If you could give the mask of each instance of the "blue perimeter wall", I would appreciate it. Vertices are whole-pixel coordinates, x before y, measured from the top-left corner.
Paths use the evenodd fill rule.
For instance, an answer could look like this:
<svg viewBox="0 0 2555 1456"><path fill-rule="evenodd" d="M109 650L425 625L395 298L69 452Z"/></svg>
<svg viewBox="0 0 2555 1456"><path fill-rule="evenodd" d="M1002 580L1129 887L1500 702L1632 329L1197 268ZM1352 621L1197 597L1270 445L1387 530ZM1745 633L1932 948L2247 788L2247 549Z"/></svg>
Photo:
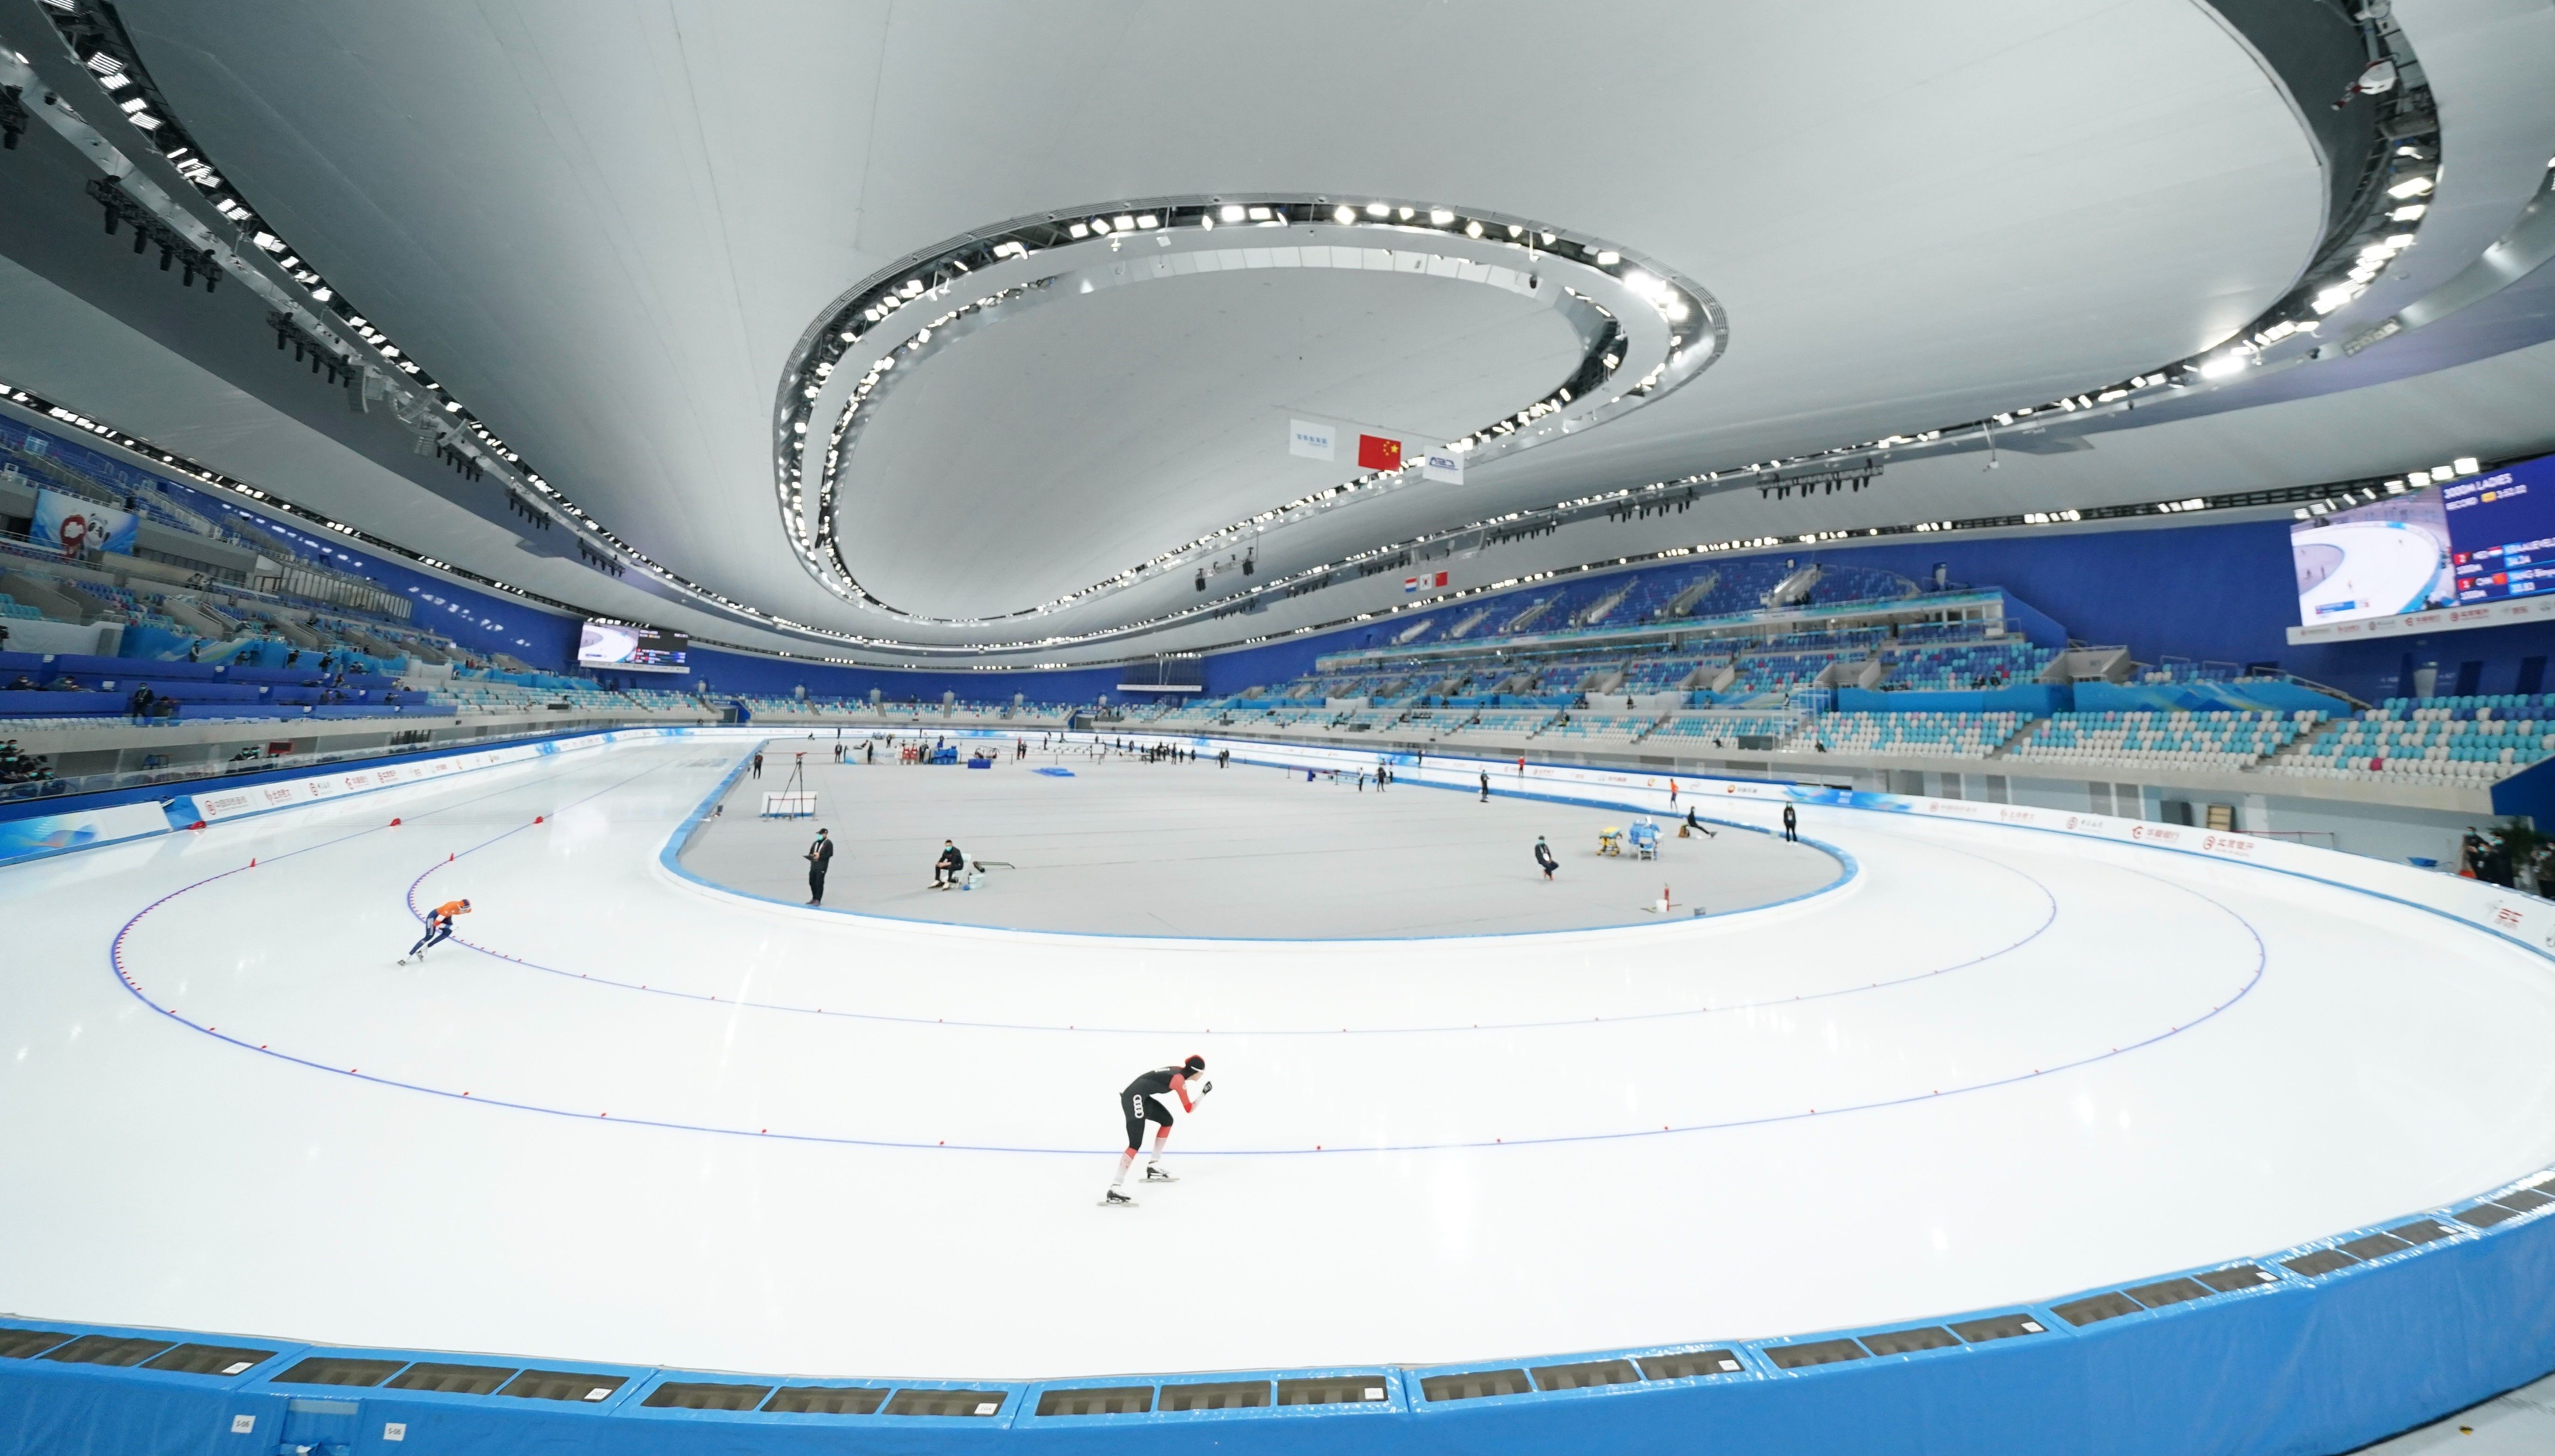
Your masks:
<svg viewBox="0 0 2555 1456"><path fill-rule="evenodd" d="M2409 672L2426 664L2442 668L2437 691L2450 692L2461 663L2484 664L2479 692L2514 692L2520 659L2555 656L2555 622L2293 648L2284 637L2298 619L2286 520L1994 538L1937 537L1777 547L1746 555L1852 561L1927 580L1939 562L1953 581L2005 590L2061 623L2077 641L2129 647L2142 662L2170 656L2244 664L2266 662L2370 700L2409 693ZM812 696L864 696L874 687L890 700L935 701L947 690L964 700L1091 703L1104 694L1116 702L1125 667L976 673L850 667L697 648L693 674L628 674L630 682L682 689L704 681L720 692L786 696L802 684ZM544 669L572 669L581 619L450 582L263 515L252 520L416 602L415 621L479 652L506 652ZM1204 695L1225 695L1310 671L1318 655L1380 644L1407 618L1387 617L1349 628L1213 655L1204 661ZM210 514L243 514L219 497L172 481L172 490Z"/></svg>
<svg viewBox="0 0 2555 1456"><path fill-rule="evenodd" d="M1940 561L1952 580L2002 588L2061 622L2073 638L2092 644L2129 646L2141 662L2171 656L2245 664L2263 661L2370 700L2410 692L2401 675L2426 663L2443 668L2437 691L2450 692L2459 663L2486 663L2479 692L2510 693L2520 658L2555 654L2555 624L2521 624L2413 637L2291 647L2284 634L2299 621L2287 521L2269 521L1994 539L1930 538L1914 543L1767 552L1821 559L1842 557L1926 580Z"/></svg>
<svg viewBox="0 0 2555 1456"><path fill-rule="evenodd" d="M1750 553L1812 560L1848 560L1928 581L1937 562L1954 582L2000 588L2060 622L2072 638L2092 644L2129 646L2141 662L2169 656L2244 664L2265 662L2371 700L2410 692L2404 674L2426 663L2443 668L2437 691L2449 692L2461 662L2486 663L2479 692L2511 692L2519 659L2555 655L2555 623L2515 625L2412 637L2292 648L2284 634L2299 623L2287 522L2261 522L1991 538L1894 538L1868 546L1834 543ZM1206 688L1213 695L1309 671L1317 655L1381 644L1407 619L1384 618L1354 628L1213 656L1206 661Z"/></svg>

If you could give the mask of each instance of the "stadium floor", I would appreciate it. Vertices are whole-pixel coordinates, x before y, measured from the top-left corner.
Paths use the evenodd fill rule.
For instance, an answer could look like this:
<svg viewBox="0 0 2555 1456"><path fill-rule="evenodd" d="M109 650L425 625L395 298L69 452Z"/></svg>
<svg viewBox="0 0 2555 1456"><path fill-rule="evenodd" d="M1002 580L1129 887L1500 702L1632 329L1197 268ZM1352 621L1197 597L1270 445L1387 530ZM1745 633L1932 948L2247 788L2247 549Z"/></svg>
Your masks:
<svg viewBox="0 0 2555 1456"><path fill-rule="evenodd" d="M829 914L745 898L672 874L659 853L751 744L702 739L617 746L0 871L10 1196L0 1205L0 1307L22 1314L419 1348L839 1376L1006 1377L1493 1358L1828 1329L1980 1308L2254 1254L2441 1203L2555 1159L2555 984L2527 951L2420 910L2267 871L2057 835L1837 810L1806 815L1805 832L1849 852L1861 873L1835 895L1699 921L1464 941L1188 942L1016 933ZM1114 1095L1134 1074L1195 1050L1218 1089L1171 1145L1181 1180L1125 1211L1095 1208L1120 1142ZM477 909L424 966L396 966L420 908L466 895Z"/></svg>

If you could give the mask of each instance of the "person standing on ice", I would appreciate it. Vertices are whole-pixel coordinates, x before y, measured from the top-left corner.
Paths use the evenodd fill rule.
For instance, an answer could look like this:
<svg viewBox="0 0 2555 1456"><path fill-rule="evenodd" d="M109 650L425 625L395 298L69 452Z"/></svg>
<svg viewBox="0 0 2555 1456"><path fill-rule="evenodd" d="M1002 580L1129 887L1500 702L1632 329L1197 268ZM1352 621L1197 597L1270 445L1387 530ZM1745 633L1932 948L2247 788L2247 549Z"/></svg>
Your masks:
<svg viewBox="0 0 2555 1456"><path fill-rule="evenodd" d="M1556 857L1542 836L1538 836L1533 851L1534 862L1541 868L1545 881L1551 881L1558 866Z"/></svg>
<svg viewBox="0 0 2555 1456"><path fill-rule="evenodd" d="M1136 1200L1122 1191L1124 1181L1142 1147L1144 1130L1148 1121L1158 1125L1145 1174L1148 1184L1176 1181L1176 1177L1160 1166L1161 1155L1174 1119L1159 1098L1165 1091L1178 1096L1184 1112L1194 1112L1198 1106L1188 1090L1194 1080L1199 1101L1211 1090L1212 1082L1196 1081L1206 1066L1203 1056L1191 1054L1178 1064L1158 1067L1140 1075L1123 1090L1120 1099L1128 1144L1101 1206L1133 1206Z"/></svg>
<svg viewBox="0 0 2555 1456"><path fill-rule="evenodd" d="M405 965L413 958L422 960L425 951L452 934L456 914L472 911L468 899L459 899L442 905L429 911L426 917L426 931L408 953L399 959L398 964Z"/></svg>

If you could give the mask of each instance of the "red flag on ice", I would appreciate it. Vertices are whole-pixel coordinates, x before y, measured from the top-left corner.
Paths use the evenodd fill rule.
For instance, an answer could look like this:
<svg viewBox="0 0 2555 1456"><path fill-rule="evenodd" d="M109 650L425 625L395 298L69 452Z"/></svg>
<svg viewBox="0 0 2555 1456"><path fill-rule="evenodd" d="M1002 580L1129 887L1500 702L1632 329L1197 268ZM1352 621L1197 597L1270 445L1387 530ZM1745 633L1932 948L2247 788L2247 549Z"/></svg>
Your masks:
<svg viewBox="0 0 2555 1456"><path fill-rule="evenodd" d="M1360 433L1358 447L1358 464L1361 469L1374 470L1399 470L1402 464L1402 446L1400 440Z"/></svg>

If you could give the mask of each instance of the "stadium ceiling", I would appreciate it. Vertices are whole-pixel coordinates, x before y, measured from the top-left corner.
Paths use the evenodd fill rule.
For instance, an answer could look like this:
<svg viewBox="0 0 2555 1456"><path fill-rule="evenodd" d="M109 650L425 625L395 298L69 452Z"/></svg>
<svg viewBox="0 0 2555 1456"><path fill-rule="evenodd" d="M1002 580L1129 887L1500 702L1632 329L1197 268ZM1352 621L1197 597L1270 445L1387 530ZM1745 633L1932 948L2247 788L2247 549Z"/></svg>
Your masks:
<svg viewBox="0 0 2555 1456"><path fill-rule="evenodd" d="M2352 11L2307 0L1981 0L1964 6L1654 4L1575 17L1524 3L1192 7L1129 4L371 7L0 0L31 126L1 162L1 376L443 560L728 642L876 661L1071 662L1237 641L1342 615L1329 572L1573 500L1675 489L1688 509L1597 540L1575 527L1517 548L1513 568L1755 533L1765 481L1883 468L1883 488L1824 499L1823 528L2070 503L2070 464L2105 433L2379 383L2555 337L2525 279L2543 253L2526 225L2555 142L2555 20L2540 7L2415 0ZM100 174L226 265L222 291L190 298L98 231ZM1361 433L1462 458L1460 482L1359 462ZM278 358L342 346L372 380L332 393ZM1331 460L1288 450L1298 421L1334 434ZM1982 478L1978 455L1999 439L2031 466Z"/></svg>

